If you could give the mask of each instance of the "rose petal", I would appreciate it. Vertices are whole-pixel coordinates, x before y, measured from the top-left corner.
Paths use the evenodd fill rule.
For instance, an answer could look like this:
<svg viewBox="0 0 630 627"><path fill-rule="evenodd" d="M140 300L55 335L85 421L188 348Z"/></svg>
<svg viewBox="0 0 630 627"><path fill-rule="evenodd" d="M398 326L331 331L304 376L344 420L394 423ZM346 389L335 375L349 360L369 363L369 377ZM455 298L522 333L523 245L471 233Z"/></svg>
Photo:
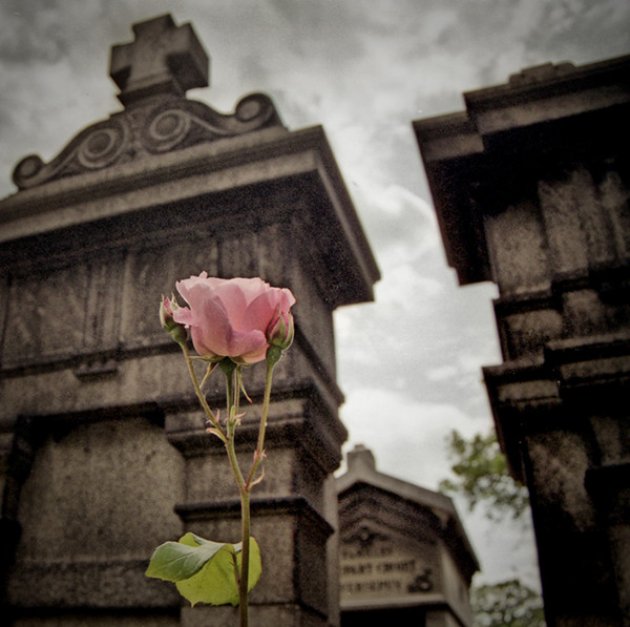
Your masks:
<svg viewBox="0 0 630 627"><path fill-rule="evenodd" d="M272 294L269 290L258 295L247 307L243 312L242 321L242 326L243 330L250 329L256 329L265 331L270 323L276 311L276 301Z"/></svg>
<svg viewBox="0 0 630 627"><path fill-rule="evenodd" d="M214 294L208 296L205 300L200 311L200 316L201 320L198 324L201 330L199 335L203 340L203 345L215 354L227 356L234 356L235 354L231 348L231 344L234 330L224 305L222 301Z"/></svg>
<svg viewBox="0 0 630 627"><path fill-rule="evenodd" d="M183 298L191 305L190 298L195 298L190 294L199 289L208 289L212 291L227 281L227 280L213 277L207 277L207 272L203 272L198 276L192 276L188 279L186 279L176 282L176 288Z"/></svg>
<svg viewBox="0 0 630 627"><path fill-rule="evenodd" d="M255 363L255 361L259 361L265 357L268 346L265 334L258 330L254 330L247 332L242 332L234 331L230 339L229 346L229 356L241 358L248 363Z"/></svg>
<svg viewBox="0 0 630 627"><path fill-rule="evenodd" d="M192 312L189 308L181 307L174 310L172 314L173 319L175 322L189 326L193 323L194 317Z"/></svg>
<svg viewBox="0 0 630 627"><path fill-rule="evenodd" d="M288 312L291 307L297 302L292 292L287 288L272 288L280 293L279 300L280 310L284 312Z"/></svg>
<svg viewBox="0 0 630 627"><path fill-rule="evenodd" d="M251 330L255 327L244 327L242 323L244 313L247 306L247 299L241 288L235 282L230 281L224 283L216 288L213 292L214 296L222 303L231 327L236 330L245 331Z"/></svg>
<svg viewBox="0 0 630 627"><path fill-rule="evenodd" d="M236 277L230 280L230 283L237 286L242 292L248 305L250 303L262 293L271 289L268 283L257 277L249 278Z"/></svg>

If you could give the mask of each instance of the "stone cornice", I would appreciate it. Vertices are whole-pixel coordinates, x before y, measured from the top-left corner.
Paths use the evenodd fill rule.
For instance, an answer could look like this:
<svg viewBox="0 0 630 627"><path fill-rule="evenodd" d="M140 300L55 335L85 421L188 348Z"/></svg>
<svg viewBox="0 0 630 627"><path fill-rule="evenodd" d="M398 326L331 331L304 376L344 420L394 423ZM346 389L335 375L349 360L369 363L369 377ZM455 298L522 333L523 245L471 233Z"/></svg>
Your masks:
<svg viewBox="0 0 630 627"><path fill-rule="evenodd" d="M88 227L104 221L156 210L174 203L178 205L219 194L252 193L257 185L261 190L277 182L293 179L296 190L307 194L320 212L325 209L325 217L317 226L331 231L331 241L339 242L344 261L329 269L350 277L336 282L350 287L342 290L333 306L373 299L372 286L381 276L323 130L318 126L290 133L283 128L273 127L208 144L200 144L171 153L151 155L140 160L53 181L35 188L22 191L0 202L0 242L6 243L75 227ZM205 219L212 219L210 211Z"/></svg>
<svg viewBox="0 0 630 627"><path fill-rule="evenodd" d="M519 195L530 192L529 188L541 173L571 167L578 162L596 163L624 150L626 142L619 130L626 125L630 103L630 56L576 68L567 64L530 68L511 78L507 84L465 93L466 111L415 121L413 125L434 200L449 263L455 268L462 284L492 279L482 224L483 214L499 210Z"/></svg>
<svg viewBox="0 0 630 627"><path fill-rule="evenodd" d="M612 334L554 340L547 343L542 354L507 362L501 365L483 368L485 382L492 405L498 436L513 471L522 481L524 465L520 444L525 434L538 431L580 428L582 415L591 411L601 415L623 415L627 406L627 391L630 384L630 336L626 331ZM567 406L572 408L570 412L565 411Z"/></svg>
<svg viewBox="0 0 630 627"><path fill-rule="evenodd" d="M312 524L311 531L318 531L324 540L335 531L329 523L305 497L298 495L289 495L287 496L274 497L254 496L251 500L252 515L257 518L268 516L276 516L288 513L307 519ZM186 524L192 521L232 518L238 518L240 514L240 499L229 499L177 504L174 509Z"/></svg>

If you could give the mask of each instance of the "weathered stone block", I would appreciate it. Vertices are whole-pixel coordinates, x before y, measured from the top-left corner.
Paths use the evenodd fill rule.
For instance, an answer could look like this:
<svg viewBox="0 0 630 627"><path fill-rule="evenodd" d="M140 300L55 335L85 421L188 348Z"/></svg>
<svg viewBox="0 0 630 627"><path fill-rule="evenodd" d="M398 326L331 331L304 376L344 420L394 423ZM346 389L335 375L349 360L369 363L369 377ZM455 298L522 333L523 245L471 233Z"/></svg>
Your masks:
<svg viewBox="0 0 630 627"><path fill-rule="evenodd" d="M500 295L495 307L505 364L484 370L499 438L515 476L529 486L536 530L547 623L552 627L628 625L628 551L618 549L630 525L627 515L618 515L630 485L626 447L630 380L630 292L628 146L619 136L630 110L629 56L580 68L548 65L527 70L503 85L466 94L467 112L414 123L436 205L447 255L463 283L488 279L496 281Z"/></svg>

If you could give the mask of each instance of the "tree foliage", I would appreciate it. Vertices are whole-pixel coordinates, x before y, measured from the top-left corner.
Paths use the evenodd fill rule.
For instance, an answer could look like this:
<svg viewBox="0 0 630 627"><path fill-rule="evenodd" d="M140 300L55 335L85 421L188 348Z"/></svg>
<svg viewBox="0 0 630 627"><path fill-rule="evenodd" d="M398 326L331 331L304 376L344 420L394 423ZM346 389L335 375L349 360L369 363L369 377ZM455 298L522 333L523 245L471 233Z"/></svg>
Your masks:
<svg viewBox="0 0 630 627"><path fill-rule="evenodd" d="M449 454L454 463L451 468L454 478L442 480L440 487L443 492L461 496L466 500L471 511L478 506L482 507L487 518L495 522L503 521L506 517L523 521L529 509L529 501L527 489L515 481L509 474L505 457L502 453L494 433L487 435L477 434L468 440L454 430L448 438ZM541 595L517 579L507 581L473 587L471 597L474 619L474 627L545 627L545 622Z"/></svg>
<svg viewBox="0 0 630 627"><path fill-rule="evenodd" d="M474 622L474 627L545 627L545 622L541 597L537 592L524 585L519 580L515 579L496 584L479 586L473 589L471 600L475 617Z"/></svg>
<svg viewBox="0 0 630 627"><path fill-rule="evenodd" d="M486 515L490 520L501 521L508 515L515 519L520 519L529 508L529 501L527 489L518 483L509 475L505 457L500 450L496 437L493 433L487 435L477 434L468 440L456 431L452 431L448 440L449 453L454 462L451 468L455 479L445 479L440 484L440 489L447 493L460 495L465 498L471 511L479 505L483 506Z"/></svg>

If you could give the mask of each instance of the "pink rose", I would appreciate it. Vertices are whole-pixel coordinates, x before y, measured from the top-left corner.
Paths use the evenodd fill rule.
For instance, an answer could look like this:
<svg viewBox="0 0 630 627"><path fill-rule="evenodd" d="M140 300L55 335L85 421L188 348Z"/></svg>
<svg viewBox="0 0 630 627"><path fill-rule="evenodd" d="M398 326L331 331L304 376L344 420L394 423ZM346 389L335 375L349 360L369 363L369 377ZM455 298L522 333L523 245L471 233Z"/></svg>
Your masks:
<svg viewBox="0 0 630 627"><path fill-rule="evenodd" d="M189 328L194 348L200 356L212 358L229 357L238 362L251 364L264 360L270 344L269 332L278 333L277 323L278 319L285 321L286 328L294 326L290 309L296 300L289 289L272 287L259 278L241 278L225 279L210 277L204 272L198 276L194 276L176 283L177 290L190 307L173 308L172 316L175 321Z"/></svg>

